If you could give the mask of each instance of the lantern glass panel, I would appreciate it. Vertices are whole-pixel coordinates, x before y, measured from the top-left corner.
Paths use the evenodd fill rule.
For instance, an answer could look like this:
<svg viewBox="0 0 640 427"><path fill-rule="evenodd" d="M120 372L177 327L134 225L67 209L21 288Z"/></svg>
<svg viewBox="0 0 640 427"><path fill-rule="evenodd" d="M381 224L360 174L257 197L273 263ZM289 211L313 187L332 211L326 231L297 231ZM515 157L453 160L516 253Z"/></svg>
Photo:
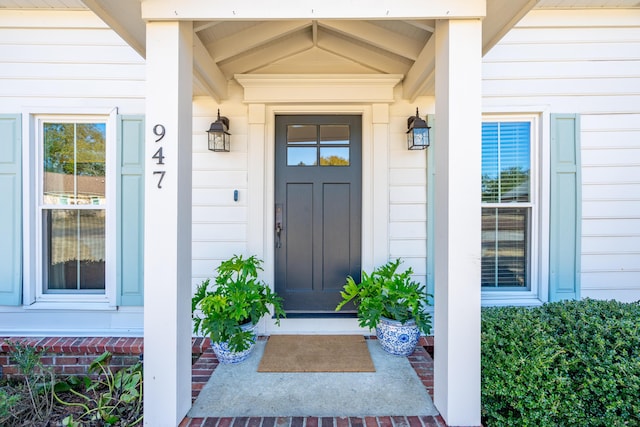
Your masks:
<svg viewBox="0 0 640 427"><path fill-rule="evenodd" d="M209 149L213 151L229 151L230 146L229 141L229 135L223 132L210 132L209 135Z"/></svg>
<svg viewBox="0 0 640 427"><path fill-rule="evenodd" d="M414 129L414 145L416 146L425 147L429 145L428 130L428 128L417 128L419 129Z"/></svg>

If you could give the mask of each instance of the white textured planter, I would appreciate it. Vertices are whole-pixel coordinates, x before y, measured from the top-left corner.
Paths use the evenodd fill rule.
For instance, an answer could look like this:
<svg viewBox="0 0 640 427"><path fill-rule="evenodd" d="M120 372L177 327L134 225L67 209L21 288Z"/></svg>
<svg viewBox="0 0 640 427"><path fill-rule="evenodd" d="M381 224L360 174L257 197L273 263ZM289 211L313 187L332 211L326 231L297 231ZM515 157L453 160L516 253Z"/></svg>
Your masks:
<svg viewBox="0 0 640 427"><path fill-rule="evenodd" d="M220 363L229 364L239 363L247 359L255 346L257 336L254 331L257 325L249 323L241 326L241 329L245 331L253 331L252 343L248 349L240 352L236 352L230 351L227 342L217 343L211 343L212 347Z"/></svg>
<svg viewBox="0 0 640 427"><path fill-rule="evenodd" d="M376 335L383 349L390 354L402 356L408 356L414 351L420 336L420 332L413 319L409 320L403 325L401 322L382 317L376 328Z"/></svg>

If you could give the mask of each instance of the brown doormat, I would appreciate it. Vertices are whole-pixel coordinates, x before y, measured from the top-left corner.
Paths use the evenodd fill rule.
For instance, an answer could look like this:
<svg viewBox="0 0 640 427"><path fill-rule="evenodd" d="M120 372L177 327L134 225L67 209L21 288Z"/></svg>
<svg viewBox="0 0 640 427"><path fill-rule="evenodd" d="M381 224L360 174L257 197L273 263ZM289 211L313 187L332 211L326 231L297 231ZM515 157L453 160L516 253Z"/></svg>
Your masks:
<svg viewBox="0 0 640 427"><path fill-rule="evenodd" d="M376 372L364 337L356 335L271 335L267 341L263 356L258 368L258 372Z"/></svg>

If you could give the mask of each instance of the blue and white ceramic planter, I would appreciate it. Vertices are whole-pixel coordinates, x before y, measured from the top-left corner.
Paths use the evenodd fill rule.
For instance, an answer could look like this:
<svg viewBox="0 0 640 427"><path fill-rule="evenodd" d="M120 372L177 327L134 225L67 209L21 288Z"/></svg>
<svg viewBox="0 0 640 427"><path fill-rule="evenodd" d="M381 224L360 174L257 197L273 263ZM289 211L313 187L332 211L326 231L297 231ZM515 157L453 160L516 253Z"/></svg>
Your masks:
<svg viewBox="0 0 640 427"><path fill-rule="evenodd" d="M376 335L383 349L390 354L402 356L408 356L414 351L420 336L420 332L413 319L410 320L403 324L401 322L382 317L376 328Z"/></svg>
<svg viewBox="0 0 640 427"><path fill-rule="evenodd" d="M239 352L230 351L227 342L217 343L211 343L212 347L220 363L231 364L239 363L247 359L255 346L256 338L256 333L254 332L257 325L247 323L246 325L242 325L241 328L246 331L252 331L253 333L251 346L246 350Z"/></svg>

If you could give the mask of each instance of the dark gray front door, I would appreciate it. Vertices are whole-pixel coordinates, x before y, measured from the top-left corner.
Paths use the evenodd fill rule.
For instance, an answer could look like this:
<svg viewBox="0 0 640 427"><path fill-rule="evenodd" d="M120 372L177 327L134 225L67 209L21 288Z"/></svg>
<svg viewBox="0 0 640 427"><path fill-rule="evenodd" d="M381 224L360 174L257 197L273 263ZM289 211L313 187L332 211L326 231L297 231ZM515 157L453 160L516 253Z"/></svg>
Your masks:
<svg viewBox="0 0 640 427"><path fill-rule="evenodd" d="M348 274L359 280L361 265L361 116L331 116L276 116L275 195L275 289L284 299L284 308L290 314L334 313L335 307L340 300L339 293Z"/></svg>

